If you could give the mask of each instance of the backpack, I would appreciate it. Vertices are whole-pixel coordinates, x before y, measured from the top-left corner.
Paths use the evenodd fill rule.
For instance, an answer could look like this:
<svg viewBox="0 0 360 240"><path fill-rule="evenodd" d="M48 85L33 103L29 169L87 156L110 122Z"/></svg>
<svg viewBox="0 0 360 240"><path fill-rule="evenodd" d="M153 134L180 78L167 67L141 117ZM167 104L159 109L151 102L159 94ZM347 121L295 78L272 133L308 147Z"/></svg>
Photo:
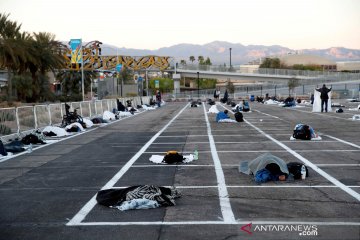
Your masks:
<svg viewBox="0 0 360 240"><path fill-rule="evenodd" d="M343 113L343 109L341 108L340 108L336 110L336 113Z"/></svg>
<svg viewBox="0 0 360 240"><path fill-rule="evenodd" d="M164 157L162 162L169 164L177 163L182 162L183 162L184 157L181 155L176 151L168 151L166 155Z"/></svg>
<svg viewBox="0 0 360 240"><path fill-rule="evenodd" d="M295 180L296 179L301 179L301 168L304 164L296 162L291 162L287 164L288 169L290 174L292 174ZM308 173L308 169L305 164L306 173L306 177L310 176L309 175Z"/></svg>
<svg viewBox="0 0 360 240"><path fill-rule="evenodd" d="M307 140L311 140L311 136L310 127L307 125L297 125L294 130L293 135L294 138L297 139Z"/></svg>
<svg viewBox="0 0 360 240"><path fill-rule="evenodd" d="M236 112L234 115L236 121L239 122L243 122L243 114L240 112Z"/></svg>

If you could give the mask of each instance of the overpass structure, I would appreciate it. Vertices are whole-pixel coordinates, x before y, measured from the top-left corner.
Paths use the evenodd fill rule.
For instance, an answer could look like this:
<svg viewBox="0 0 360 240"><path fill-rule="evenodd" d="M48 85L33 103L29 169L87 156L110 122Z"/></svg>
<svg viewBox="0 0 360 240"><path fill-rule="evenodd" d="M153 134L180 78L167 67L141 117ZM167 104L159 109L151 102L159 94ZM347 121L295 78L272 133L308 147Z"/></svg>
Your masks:
<svg viewBox="0 0 360 240"><path fill-rule="evenodd" d="M288 81L294 79L298 80L298 87L293 90L305 93L307 88L311 89L324 83L331 85L337 85L337 88L346 90L347 86L357 93L351 94L358 97L360 89L360 73L331 72L327 71L309 71L280 69L269 69L261 68L255 69L251 67L247 68L246 66L232 66L232 68L227 68L223 66L208 66L186 65L184 66L180 66L174 70L174 94L179 95L180 91L180 78L187 77L196 79L209 78L214 78L222 80L225 82L230 81L236 82L239 87L238 91L244 91L248 92L249 88L261 95L263 89L271 89L275 90L274 95L276 95L276 90L282 88L286 93L288 90ZM203 90L203 94L208 94L208 91ZM188 96L194 93L187 92ZM214 90L210 90L211 94Z"/></svg>
<svg viewBox="0 0 360 240"><path fill-rule="evenodd" d="M287 84L290 79L298 79L300 84L314 84L334 82L360 82L360 73L346 73L340 72L318 71L305 71L299 70L277 69L270 69L260 68L252 71L243 66L232 66L232 69L221 66L180 66L174 70L182 77L203 78L213 78L229 80L237 80L238 82L257 83L286 84Z"/></svg>

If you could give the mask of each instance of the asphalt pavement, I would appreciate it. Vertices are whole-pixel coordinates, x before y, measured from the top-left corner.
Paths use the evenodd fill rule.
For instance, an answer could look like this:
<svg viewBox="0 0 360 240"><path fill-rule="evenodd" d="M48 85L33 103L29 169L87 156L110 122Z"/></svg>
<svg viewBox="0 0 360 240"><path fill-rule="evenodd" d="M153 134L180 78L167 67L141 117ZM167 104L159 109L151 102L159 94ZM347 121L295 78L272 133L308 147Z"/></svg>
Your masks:
<svg viewBox="0 0 360 240"><path fill-rule="evenodd" d="M148 111L101 126L94 127L81 134L77 134L57 142L36 148L30 153L25 153L0 163L0 239L81 239L147 239L152 240L175 239L360 239L360 121L354 121L350 118L359 112L346 111L342 113L313 113L310 106L301 106L294 108L286 108L258 103L251 103L251 112L244 113L245 123L215 123L215 114L206 113L211 106L205 103L193 109L187 102L169 102L160 108ZM98 205L95 200L96 193L102 189L145 185L176 186L183 195L176 200L176 206L144 210L121 211ZM304 180L294 180L270 182L257 184L252 177L238 172L240 162L249 161L267 152L281 158L286 162L304 162L309 168L309 177ZM155 164L148 160L153 155L161 155L170 150L176 150L184 154L199 152L199 160L186 164L171 165ZM321 137L321 141L290 141L294 126L299 122L312 126ZM229 105L217 104L218 110L231 109ZM349 108L359 104L344 102Z"/></svg>

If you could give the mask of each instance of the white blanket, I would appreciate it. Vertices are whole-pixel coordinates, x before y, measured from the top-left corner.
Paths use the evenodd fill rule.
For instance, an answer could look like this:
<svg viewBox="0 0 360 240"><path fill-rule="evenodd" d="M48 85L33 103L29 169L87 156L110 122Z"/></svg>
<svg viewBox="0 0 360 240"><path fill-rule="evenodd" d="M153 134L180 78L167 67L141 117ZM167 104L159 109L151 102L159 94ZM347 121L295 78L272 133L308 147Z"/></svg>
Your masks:
<svg viewBox="0 0 360 240"><path fill-rule="evenodd" d="M116 118L115 119L115 114L111 113L113 112L108 111L104 111L103 115L103 119L106 120L115 120Z"/></svg>
<svg viewBox="0 0 360 240"><path fill-rule="evenodd" d="M217 122L221 123L225 123L223 122L228 123L237 123L237 121L229 118L225 119L221 119Z"/></svg>
<svg viewBox="0 0 360 240"><path fill-rule="evenodd" d="M77 122L70 124L65 127L65 130L71 129L73 126L77 126L80 130L81 131L85 131L81 124Z"/></svg>
<svg viewBox="0 0 360 240"><path fill-rule="evenodd" d="M216 105L213 105L209 108L208 113L215 113L215 114L219 113L219 110L218 110Z"/></svg>
<svg viewBox="0 0 360 240"><path fill-rule="evenodd" d="M318 137L312 138L311 137L311 141L319 141L323 139L318 135L316 136ZM291 135L290 140L300 140L302 139L297 139L292 136ZM305 141L307 141L306 139Z"/></svg>
<svg viewBox="0 0 360 240"><path fill-rule="evenodd" d="M46 127L41 131L44 132L51 132L55 133L57 137L60 137L69 135L69 133L63 128L52 126L48 126Z"/></svg>
<svg viewBox="0 0 360 240"><path fill-rule="evenodd" d="M314 91L314 97L313 108L312 112L321 112L321 99L320 97L321 93L315 90ZM331 104L331 98L332 92L331 90L328 94L329 97L328 102L328 112L330 112L332 111ZM325 112L325 109L324 110Z"/></svg>
<svg viewBox="0 0 360 240"><path fill-rule="evenodd" d="M152 155L149 160L154 163L159 164L168 164L164 162L162 162L164 158L164 155ZM194 155L192 154L188 154L190 155L183 155L184 158L183 163L188 163L193 161L194 159Z"/></svg>
<svg viewBox="0 0 360 240"><path fill-rule="evenodd" d="M86 128L89 128L93 126L94 124L91 120L84 118L83 119L84 124L85 122Z"/></svg>

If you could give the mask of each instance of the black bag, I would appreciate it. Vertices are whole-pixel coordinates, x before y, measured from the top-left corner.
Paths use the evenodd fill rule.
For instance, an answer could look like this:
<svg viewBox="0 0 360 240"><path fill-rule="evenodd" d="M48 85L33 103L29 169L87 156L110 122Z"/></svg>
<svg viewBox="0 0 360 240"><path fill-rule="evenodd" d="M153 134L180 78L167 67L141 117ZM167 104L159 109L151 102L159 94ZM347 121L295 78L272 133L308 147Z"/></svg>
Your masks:
<svg viewBox="0 0 360 240"><path fill-rule="evenodd" d="M240 112L236 112L234 115L236 121L239 122L243 122L244 121L243 118L243 114Z"/></svg>
<svg viewBox="0 0 360 240"><path fill-rule="evenodd" d="M197 107L197 102L196 101L192 101L191 106L192 107Z"/></svg>
<svg viewBox="0 0 360 240"><path fill-rule="evenodd" d="M139 186L134 186L124 189L112 189L100 190L97 194L96 199L99 204L102 205L110 207L111 206L115 206L122 202L126 200L126 195L128 192L133 190L137 188Z"/></svg>
<svg viewBox="0 0 360 240"><path fill-rule="evenodd" d="M183 162L184 158L184 157L177 152L175 151L169 151L164 157L163 162L168 163L166 164L171 164L176 163Z"/></svg>
<svg viewBox="0 0 360 240"><path fill-rule="evenodd" d="M0 155L5 156L9 155L8 154L5 148L4 147L4 146L1 140L0 141Z"/></svg>
<svg viewBox="0 0 360 240"><path fill-rule="evenodd" d="M33 134L29 134L27 135L21 139L21 142L26 145L33 144L38 144L38 143L42 144L46 144L43 140L39 139L39 137Z"/></svg>
<svg viewBox="0 0 360 240"><path fill-rule="evenodd" d="M311 140L311 136L310 127L307 125L303 125L299 128L294 130L293 136L295 139L310 140Z"/></svg>
<svg viewBox="0 0 360 240"><path fill-rule="evenodd" d="M301 169L304 164L302 163L295 162L291 162L287 164L287 165L289 172L289 173L293 175L294 179L301 179ZM306 173L306 177L310 176L309 175L308 173L308 169L305 164Z"/></svg>
<svg viewBox="0 0 360 240"><path fill-rule="evenodd" d="M341 108L340 108L336 110L336 113L343 113L343 109Z"/></svg>

